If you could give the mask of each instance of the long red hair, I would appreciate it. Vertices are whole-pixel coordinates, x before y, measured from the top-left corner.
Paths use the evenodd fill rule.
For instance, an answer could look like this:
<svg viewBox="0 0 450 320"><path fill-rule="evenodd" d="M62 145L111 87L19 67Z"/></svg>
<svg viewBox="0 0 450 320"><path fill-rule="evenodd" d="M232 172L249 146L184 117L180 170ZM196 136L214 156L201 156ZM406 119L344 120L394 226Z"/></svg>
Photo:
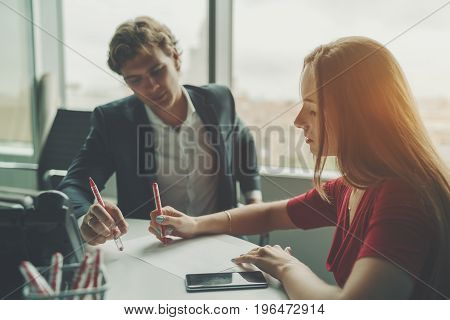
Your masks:
<svg viewBox="0 0 450 320"><path fill-rule="evenodd" d="M406 79L397 61L387 49L376 41L363 37L346 37L317 48L305 58L304 68L309 65L314 73L317 88L320 129L319 148L316 158L314 177L315 185L323 197L327 197L321 187L320 176L323 170L327 136L333 135L337 140L337 165L347 183L356 188L366 188L392 178L401 179L413 187L422 198L424 210L430 216L438 231L437 256L432 273L427 282L439 291L449 294L450 279L446 278L450 269L450 198L449 171L434 148L419 116Z"/></svg>

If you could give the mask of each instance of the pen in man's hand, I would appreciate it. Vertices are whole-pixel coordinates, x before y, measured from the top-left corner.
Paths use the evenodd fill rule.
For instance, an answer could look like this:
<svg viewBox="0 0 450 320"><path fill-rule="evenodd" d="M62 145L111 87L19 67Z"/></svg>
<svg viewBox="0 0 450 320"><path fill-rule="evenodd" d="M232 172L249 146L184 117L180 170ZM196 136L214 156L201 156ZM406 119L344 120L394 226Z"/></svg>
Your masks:
<svg viewBox="0 0 450 320"><path fill-rule="evenodd" d="M93 192L98 203L106 210L106 206L94 181L90 176L89 178L89 182L92 192ZM118 249L121 251L125 250L121 239L120 236L114 236L114 240Z"/></svg>

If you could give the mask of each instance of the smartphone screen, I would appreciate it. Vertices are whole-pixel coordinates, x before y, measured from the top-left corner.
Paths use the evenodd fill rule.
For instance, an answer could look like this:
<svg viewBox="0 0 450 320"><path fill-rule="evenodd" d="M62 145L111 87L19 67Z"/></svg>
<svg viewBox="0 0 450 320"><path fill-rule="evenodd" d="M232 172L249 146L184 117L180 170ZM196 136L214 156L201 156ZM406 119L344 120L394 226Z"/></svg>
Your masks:
<svg viewBox="0 0 450 320"><path fill-rule="evenodd" d="M257 288L265 288L268 286L267 281L261 271L253 271L249 272L237 272L217 273L195 274L186 274L186 287L187 291L198 291L221 290L234 289Z"/></svg>

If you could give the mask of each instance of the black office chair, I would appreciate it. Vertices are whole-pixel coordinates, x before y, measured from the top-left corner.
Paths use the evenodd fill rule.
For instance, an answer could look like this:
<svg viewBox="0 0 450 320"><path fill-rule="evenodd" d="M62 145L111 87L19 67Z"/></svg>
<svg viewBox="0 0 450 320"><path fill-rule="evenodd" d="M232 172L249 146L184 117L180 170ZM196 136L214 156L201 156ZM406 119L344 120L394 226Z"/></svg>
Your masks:
<svg viewBox="0 0 450 320"><path fill-rule="evenodd" d="M66 174L68 168L72 161L78 153L85 141L90 129L90 123L91 111L70 110L64 109L58 109L52 125L44 142L39 158L37 174L38 184L38 189L43 190L54 189Z"/></svg>

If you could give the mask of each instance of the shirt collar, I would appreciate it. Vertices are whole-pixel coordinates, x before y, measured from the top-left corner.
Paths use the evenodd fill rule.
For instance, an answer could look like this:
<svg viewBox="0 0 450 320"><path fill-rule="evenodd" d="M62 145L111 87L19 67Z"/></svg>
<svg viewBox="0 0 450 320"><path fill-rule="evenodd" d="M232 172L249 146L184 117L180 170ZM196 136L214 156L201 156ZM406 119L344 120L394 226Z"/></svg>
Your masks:
<svg viewBox="0 0 450 320"><path fill-rule="evenodd" d="M196 112L195 108L191 99L186 89L182 86L181 85L182 93L186 99L187 103L187 113L186 120L180 125L183 125L191 121L193 116ZM150 122L157 125L164 127L169 127L169 125L168 125L161 120L153 111L151 107L147 105L144 105Z"/></svg>

